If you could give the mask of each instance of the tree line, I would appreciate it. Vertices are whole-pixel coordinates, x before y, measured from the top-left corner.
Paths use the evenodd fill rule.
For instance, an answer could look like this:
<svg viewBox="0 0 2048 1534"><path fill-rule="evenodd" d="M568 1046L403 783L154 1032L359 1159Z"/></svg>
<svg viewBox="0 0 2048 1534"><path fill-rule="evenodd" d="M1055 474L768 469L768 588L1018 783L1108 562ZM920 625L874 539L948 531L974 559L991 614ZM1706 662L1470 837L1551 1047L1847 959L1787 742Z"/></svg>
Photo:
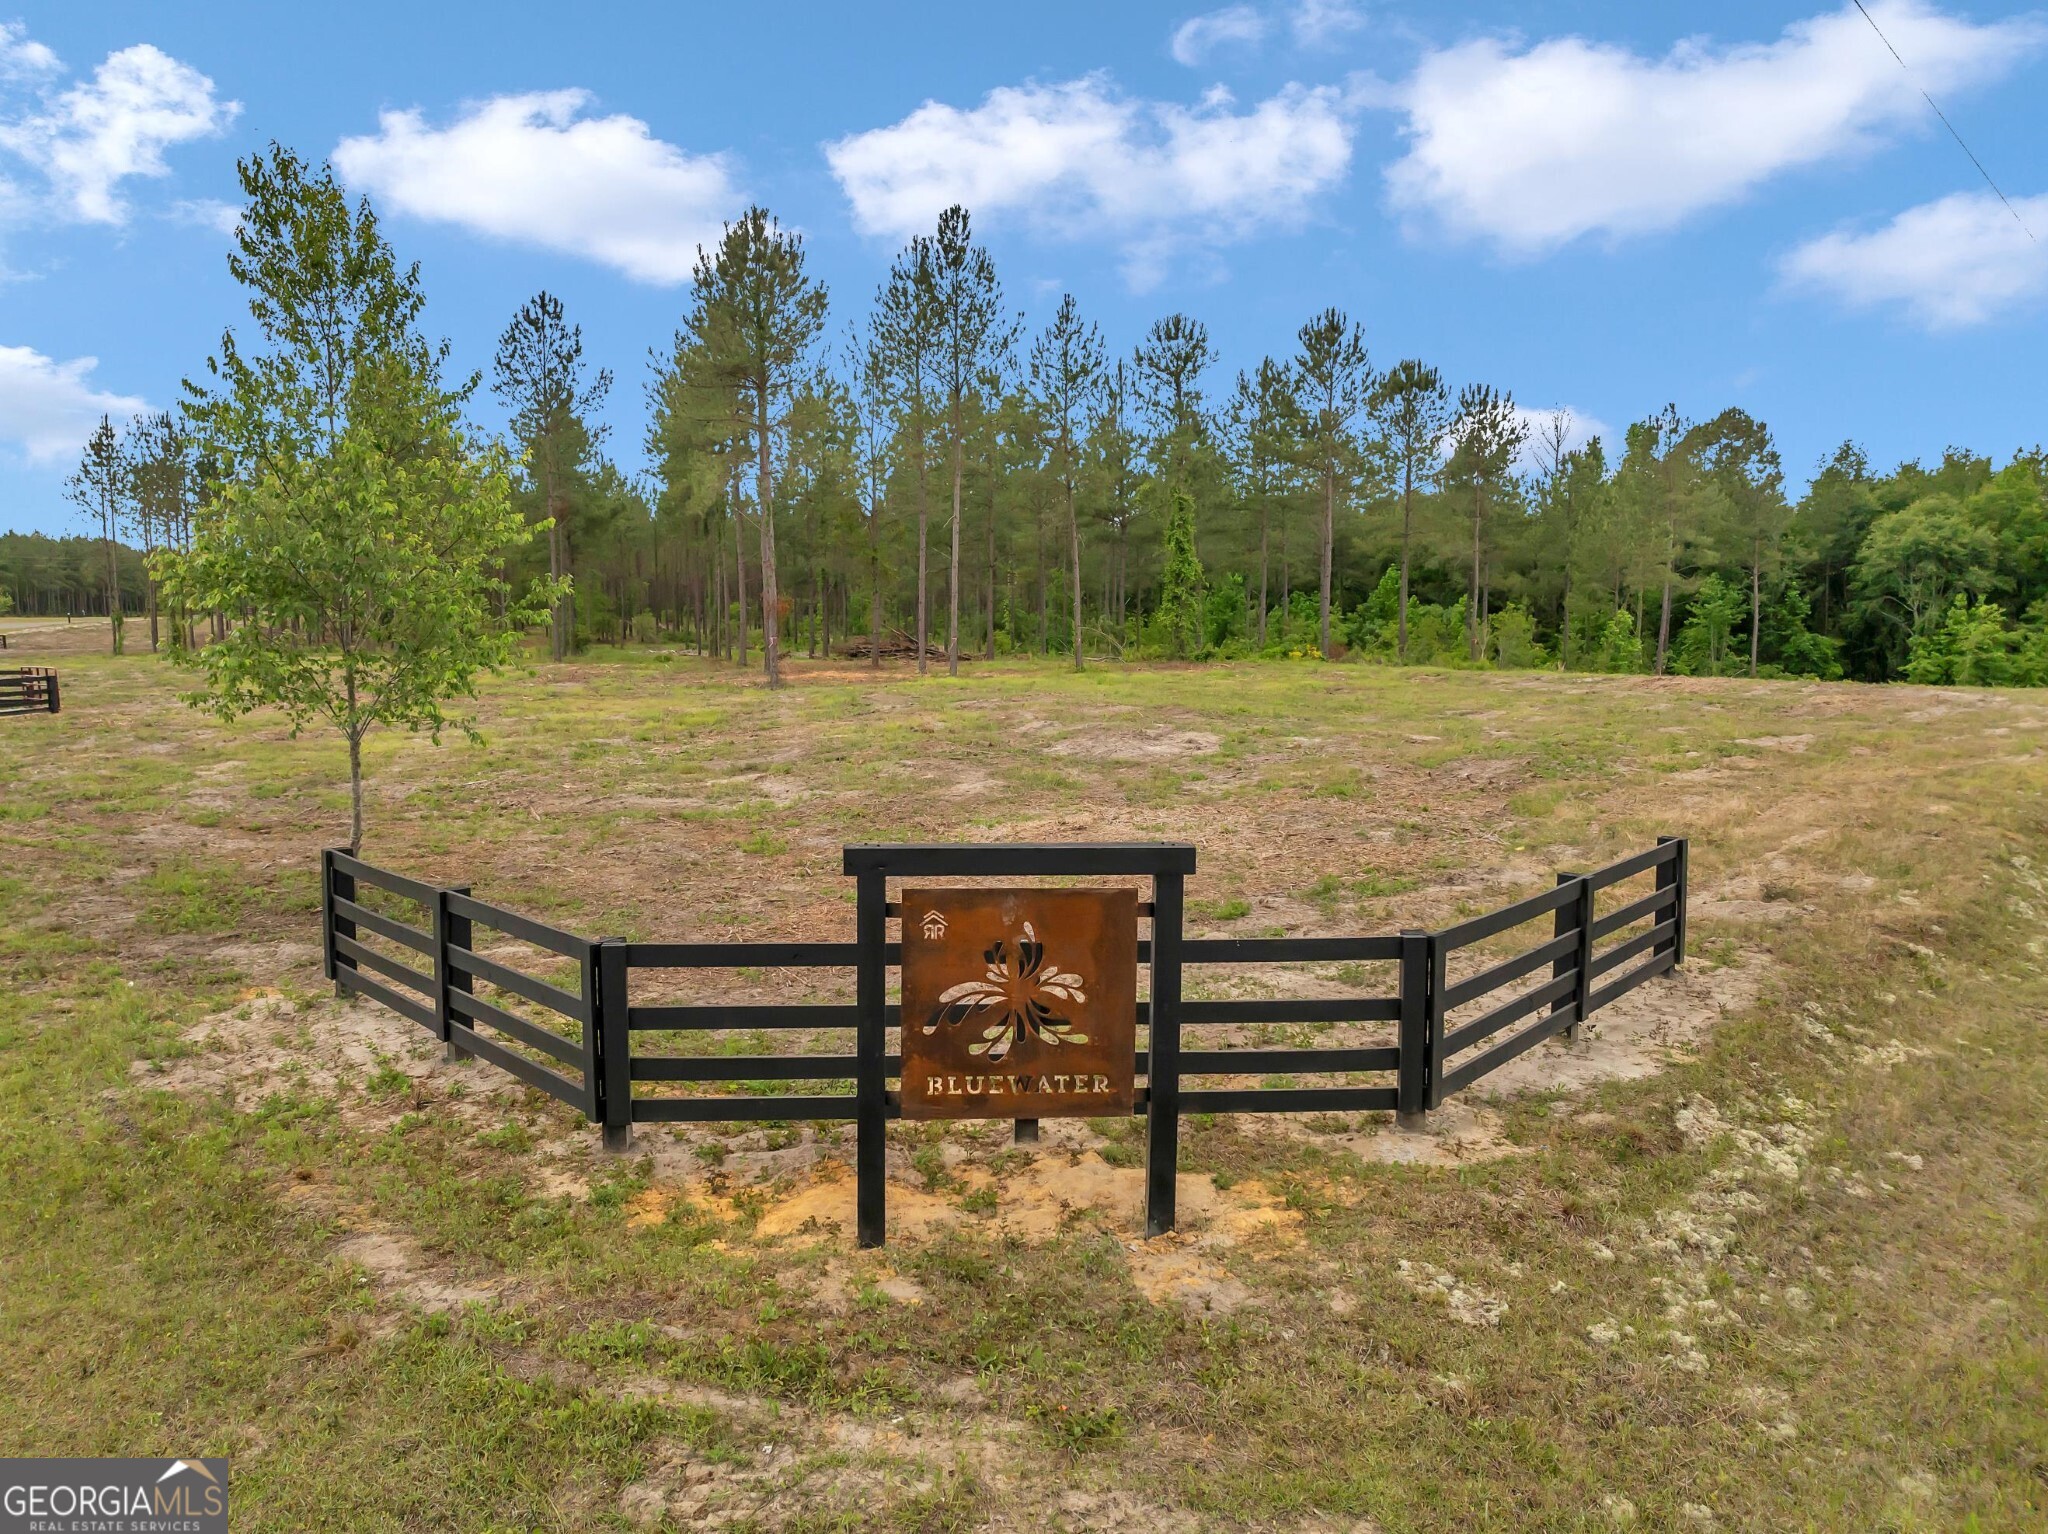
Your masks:
<svg viewBox="0 0 2048 1534"><path fill-rule="evenodd" d="M1071 293L1035 333L1006 299L995 262L959 206L901 249L861 315L837 322L798 235L755 206L702 252L676 333L648 356L643 474L626 474L609 454L601 414L616 381L584 360L581 330L546 291L519 308L500 337L488 379L507 416L510 501L539 536L511 547L496 575L506 591L548 583L550 652L559 660L592 642L679 642L780 677L785 654L913 657L920 671L977 654L1202 658L1247 655L1627 671L2034 683L2048 680L2048 459L2038 447L2001 463L1962 451L1881 474L1846 443L1792 501L1770 427L1738 408L1691 420L1669 405L1609 441L1580 439L1568 414L1524 412L1503 387L1450 381L1420 358L1376 364L1359 321L1336 307L1308 317L1284 352L1228 375L1201 320L1178 312L1156 321L1129 355L1114 355ZM139 595L157 642L158 583L123 574L117 542L176 555L240 471L197 385L184 410L94 432L70 490L105 545L102 609ZM51 581L0 568L19 605L50 600ZM312 359L306 382L334 415L332 363ZM196 613L180 609L173 636L190 645Z"/></svg>
<svg viewBox="0 0 2048 1534"><path fill-rule="evenodd" d="M1185 313L1162 317L1128 356L1113 356L1070 293L1036 334L1006 304L994 262L957 206L899 253L863 317L833 330L825 289L806 273L802 240L755 207L701 255L683 324L650 363L645 478L621 474L590 423L613 381L582 364L580 331L545 292L523 307L502 338L494 371L525 466L519 494L551 523L549 573L571 579L552 630L557 658L590 641L676 640L777 674L784 649L879 658L889 649L956 672L964 653L1201 657L1370 655L1412 663L1945 681L2048 682L2048 459L2038 447L2000 464L1962 451L1880 475L1847 443L1792 502L1770 427L1737 408L1695 421L1669 406L1630 426L1619 441L1579 440L1568 414L1523 412L1507 390L1476 382L1455 388L1421 358L1374 365L1360 323L1334 307L1307 319L1288 352L1226 377L1205 325Z"/></svg>

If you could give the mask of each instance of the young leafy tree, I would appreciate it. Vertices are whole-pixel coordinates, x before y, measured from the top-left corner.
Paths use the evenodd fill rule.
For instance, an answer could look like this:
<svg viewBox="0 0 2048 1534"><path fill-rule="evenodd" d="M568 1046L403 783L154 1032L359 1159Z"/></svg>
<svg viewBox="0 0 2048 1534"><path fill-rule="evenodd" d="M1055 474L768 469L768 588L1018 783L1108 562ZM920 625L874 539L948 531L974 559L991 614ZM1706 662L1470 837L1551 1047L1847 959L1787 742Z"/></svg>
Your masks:
<svg viewBox="0 0 2048 1534"><path fill-rule="evenodd" d="M770 687L780 686L780 607L775 530L775 454L828 315L828 292L806 274L802 236L784 230L766 209L754 205L727 227L716 250L700 250L693 276L698 330L704 339L712 372L732 383L746 404L755 460L756 506L759 517L765 673Z"/></svg>
<svg viewBox="0 0 2048 1534"><path fill-rule="evenodd" d="M1472 565L1466 617L1469 659L1478 662L1485 653L1487 600L1489 592L1487 561L1491 515L1509 483L1515 459L1529 432L1509 393L1476 383L1460 391L1456 420L1450 428L1458 444L1448 472L1469 492L1472 511Z"/></svg>
<svg viewBox="0 0 2048 1534"><path fill-rule="evenodd" d="M986 249L972 241L970 216L965 208L955 204L941 213L932 249L930 308L934 322L939 391L945 399L952 480L951 552L947 649L948 675L958 675L963 481L967 432L966 409L986 373L997 367L1016 341L1017 322L1003 313L1001 287Z"/></svg>
<svg viewBox="0 0 2048 1534"><path fill-rule="evenodd" d="M120 589L118 528L124 517L130 486L130 463L110 419L105 416L89 436L82 451L80 466L66 481L66 494L90 522L98 524L106 560L106 598L111 630L111 653L121 655L124 645L124 622Z"/></svg>
<svg viewBox="0 0 2048 1534"><path fill-rule="evenodd" d="M161 553L158 572L173 603L235 615L217 642L173 655L203 676L189 702L225 718L275 705L297 730L323 719L342 733L349 754L352 852L363 842L362 744L378 725L428 731L474 727L447 712L451 700L474 696L476 678L512 656L518 623L538 620L557 593L548 581L516 597L496 573L505 555L531 535L511 503L504 451L470 440L461 415L478 379L447 388L440 377L446 348L429 347L416 328L424 300L416 267L400 268L366 201L352 207L331 173L276 145L237 166L247 200L229 267L245 289L260 345L248 351L230 330L202 382L187 382L188 414L222 471L215 500L200 514L190 550Z"/></svg>
<svg viewBox="0 0 2048 1534"><path fill-rule="evenodd" d="M551 623L551 656L558 663L567 657L575 627L569 549L569 504L571 483L593 468L589 461L608 430L594 418L608 394L613 377L607 369L586 378L580 327L565 323L562 301L544 290L522 306L501 335L494 361L493 391L510 410L512 429L524 450L526 471L540 493L548 533L549 571L560 593Z"/></svg>
<svg viewBox="0 0 2048 1534"><path fill-rule="evenodd" d="M940 363L936 294L938 285L936 241L919 235L899 254L879 295L871 322L872 344L884 367L896 416L896 430L913 468L917 517L916 576L916 648L918 675L927 674L929 625L928 584L929 458L934 382Z"/></svg>
<svg viewBox="0 0 2048 1534"><path fill-rule="evenodd" d="M1360 457L1354 433L1372 398L1373 376L1361 329L1337 308L1329 308L1305 323L1298 333L1299 351L1293 363L1305 422L1304 443L1319 481L1323 506L1320 546L1319 643L1324 658L1332 658L1331 607L1336 508L1340 486L1351 479L1350 465Z"/></svg>
<svg viewBox="0 0 2048 1534"><path fill-rule="evenodd" d="M1030 376L1041 410L1054 428L1055 471L1065 499L1071 568L1074 670L1083 670L1081 547L1077 506L1078 444L1103 389L1105 353L1096 325L1080 321L1075 298L1065 294L1052 321L1034 345L1030 361Z"/></svg>
<svg viewBox="0 0 2048 1534"><path fill-rule="evenodd" d="M1380 379L1373 402L1381 433L1387 442L1400 491L1399 584L1396 656L1406 661L1416 491L1428 485L1440 468L1439 450L1451 423L1451 397L1439 371L1415 359L1404 359Z"/></svg>

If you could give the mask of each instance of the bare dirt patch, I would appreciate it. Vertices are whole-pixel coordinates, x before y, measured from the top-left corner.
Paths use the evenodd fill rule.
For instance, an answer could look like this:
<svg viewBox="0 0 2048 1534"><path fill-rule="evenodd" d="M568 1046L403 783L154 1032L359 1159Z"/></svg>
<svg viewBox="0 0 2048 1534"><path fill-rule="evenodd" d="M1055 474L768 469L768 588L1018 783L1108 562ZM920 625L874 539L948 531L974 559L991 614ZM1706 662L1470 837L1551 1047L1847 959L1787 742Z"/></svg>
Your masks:
<svg viewBox="0 0 2048 1534"><path fill-rule="evenodd" d="M1481 1090L1494 1096L1532 1089L1580 1090L1601 1081L1634 1079L1651 1075L1678 1061L1688 1059L1720 1017L1753 1004L1770 963L1761 952L1747 950L1726 966L1694 957L1676 971L1645 984L1596 1012L1582 1028L1580 1040L1570 1043L1561 1034L1486 1077Z"/></svg>
<svg viewBox="0 0 2048 1534"><path fill-rule="evenodd" d="M389 1231L363 1231L344 1238L334 1250L336 1259L361 1267L379 1290L430 1313L444 1311L493 1299L496 1292L493 1288L458 1283L437 1272L409 1242Z"/></svg>
<svg viewBox="0 0 2048 1534"><path fill-rule="evenodd" d="M1216 751L1221 743L1220 735L1200 730L1178 730L1161 726L1138 732L1095 730L1069 736L1044 747L1047 755L1117 762L1139 762L1204 756Z"/></svg>

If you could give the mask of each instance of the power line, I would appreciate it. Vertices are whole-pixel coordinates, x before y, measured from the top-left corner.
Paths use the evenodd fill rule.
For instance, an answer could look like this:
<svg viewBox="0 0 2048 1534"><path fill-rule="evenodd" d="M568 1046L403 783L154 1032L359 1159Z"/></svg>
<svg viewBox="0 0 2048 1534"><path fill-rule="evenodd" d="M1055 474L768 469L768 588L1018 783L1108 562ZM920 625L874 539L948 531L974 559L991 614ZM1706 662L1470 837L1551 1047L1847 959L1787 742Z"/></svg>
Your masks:
<svg viewBox="0 0 2048 1534"><path fill-rule="evenodd" d="M1926 102L1978 170L1987 184L2026 234L2030 241L2038 243L2018 211L1928 92L1914 80L1904 60L1860 0L1854 0L1855 6L1876 33Z"/></svg>

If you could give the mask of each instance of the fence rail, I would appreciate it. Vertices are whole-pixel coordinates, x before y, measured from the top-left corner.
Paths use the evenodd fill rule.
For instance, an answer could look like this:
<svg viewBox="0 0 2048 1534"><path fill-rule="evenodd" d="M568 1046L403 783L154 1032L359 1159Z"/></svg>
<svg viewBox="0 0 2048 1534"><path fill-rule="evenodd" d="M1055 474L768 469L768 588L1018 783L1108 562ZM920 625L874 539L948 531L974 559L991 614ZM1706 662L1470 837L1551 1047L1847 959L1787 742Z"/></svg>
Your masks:
<svg viewBox="0 0 2048 1534"><path fill-rule="evenodd" d="M59 677L55 670L42 667L0 668L0 715L61 712Z"/></svg>
<svg viewBox="0 0 2048 1534"><path fill-rule="evenodd" d="M1153 900L1138 905L1152 932L1136 946L1150 973L1150 997L1137 1003L1136 1112L1146 1117L1148 1231L1172 1229L1179 1118L1185 1113L1394 1112L1410 1126L1436 1107L1645 982L1678 966L1685 955L1688 842L1664 836L1657 845L1588 874L1559 874L1554 888L1440 930L1351 937L1185 939L1183 887L1196 856L1189 845L847 847L844 867L858 881L854 942L643 942L586 938L476 899L467 887L437 887L372 866L339 849L322 854L325 971L341 993L368 997L435 1034L453 1055L479 1057L602 1124L606 1146L623 1150L636 1123L847 1120L857 1123L858 1239L878 1246L884 1233L884 1126L901 1108L888 1083L902 1061L887 1045L901 1008L888 1000L888 970L902 961L888 927L902 912L887 896L889 878L1037 876L1149 876ZM633 971L852 971L853 1003L635 1003ZM1382 987L1333 997L1184 1000L1187 967L1309 963L1387 965ZM686 1048L703 1033L851 1032L852 1041L795 1053L659 1053L635 1045L660 1036ZM1393 1040L1323 1039L1325 1030L1391 1023ZM1182 1046L1185 1029L1249 1029L1255 1036ZM1258 1035L1267 1029L1312 1031L1313 1042ZM1480 947L1513 935L1517 951L1498 957ZM636 1092L636 1085L730 1091ZM480 951L479 927L504 941ZM1649 875L1646 894L1628 887Z"/></svg>

